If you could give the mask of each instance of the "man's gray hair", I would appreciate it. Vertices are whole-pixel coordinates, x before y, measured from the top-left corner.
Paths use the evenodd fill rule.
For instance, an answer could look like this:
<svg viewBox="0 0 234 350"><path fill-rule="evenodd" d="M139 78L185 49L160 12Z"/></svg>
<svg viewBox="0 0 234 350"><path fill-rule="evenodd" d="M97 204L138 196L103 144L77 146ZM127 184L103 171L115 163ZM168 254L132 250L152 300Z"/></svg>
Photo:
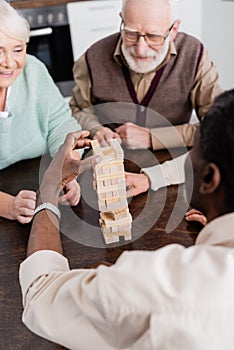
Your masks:
<svg viewBox="0 0 234 350"><path fill-rule="evenodd" d="M177 5L179 0L164 0L165 2L168 6L170 10L171 16L171 20L174 21L177 19ZM124 12L125 5L128 0L122 0L122 12ZM157 2L157 0L154 1ZM143 1L145 0L140 0Z"/></svg>
<svg viewBox="0 0 234 350"><path fill-rule="evenodd" d="M28 22L21 16L18 13L8 2L4 0L0 0L0 31L4 33L6 35L12 38L23 42L26 43L29 41L29 37L30 31Z"/></svg>

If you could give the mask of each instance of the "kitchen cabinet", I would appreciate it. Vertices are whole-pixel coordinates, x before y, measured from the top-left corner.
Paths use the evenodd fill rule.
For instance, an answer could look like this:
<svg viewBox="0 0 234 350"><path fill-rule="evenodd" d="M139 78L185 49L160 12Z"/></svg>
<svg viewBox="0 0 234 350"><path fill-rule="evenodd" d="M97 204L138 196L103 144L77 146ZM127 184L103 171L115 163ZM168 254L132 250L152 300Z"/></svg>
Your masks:
<svg viewBox="0 0 234 350"><path fill-rule="evenodd" d="M70 28L71 39L72 43L74 60L78 59L88 48L92 44L102 38L119 31L121 20L118 13L121 12L122 0L97 0L95 1L84 1L68 3L67 8L68 17Z"/></svg>

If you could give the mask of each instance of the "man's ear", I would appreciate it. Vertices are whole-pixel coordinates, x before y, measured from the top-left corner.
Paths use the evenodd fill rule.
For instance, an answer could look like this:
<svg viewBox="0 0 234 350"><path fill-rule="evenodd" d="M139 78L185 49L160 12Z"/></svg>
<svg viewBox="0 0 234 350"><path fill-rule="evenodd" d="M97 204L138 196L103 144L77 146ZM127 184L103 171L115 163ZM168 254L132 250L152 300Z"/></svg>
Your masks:
<svg viewBox="0 0 234 350"><path fill-rule="evenodd" d="M181 19L180 21L179 19L175 21L170 37L170 41L173 41L175 38L178 32L181 21Z"/></svg>
<svg viewBox="0 0 234 350"><path fill-rule="evenodd" d="M221 176L220 171L217 165L213 163L207 163L203 171L202 178L202 182L201 182L199 190L200 194L201 194L205 195L214 193L215 191L219 186L221 182Z"/></svg>

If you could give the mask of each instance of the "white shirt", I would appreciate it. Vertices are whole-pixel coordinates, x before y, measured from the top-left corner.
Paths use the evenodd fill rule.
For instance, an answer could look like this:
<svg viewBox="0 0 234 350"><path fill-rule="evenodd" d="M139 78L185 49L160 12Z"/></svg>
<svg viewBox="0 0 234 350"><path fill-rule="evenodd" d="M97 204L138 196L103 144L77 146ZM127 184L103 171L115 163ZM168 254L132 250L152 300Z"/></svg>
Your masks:
<svg viewBox="0 0 234 350"><path fill-rule="evenodd" d="M8 118L9 115L8 104L10 93L11 88L10 86L7 90L7 93L5 106L4 111L0 111L0 118Z"/></svg>
<svg viewBox="0 0 234 350"><path fill-rule="evenodd" d="M143 172L149 177L151 185L151 189L155 191L163 187L165 187L171 185L175 185L179 184L184 183L185 179L184 164L188 154L188 152L186 153L169 161L165 161L164 163L150 167L141 169L141 172Z"/></svg>
<svg viewBox="0 0 234 350"><path fill-rule="evenodd" d="M33 254L22 263L20 269L20 280L23 296L24 311L23 322L34 332L50 340L61 344L69 349L86 350L98 349L105 350L111 349L158 350L221 350L233 350L234 338L233 326L234 319L234 212L214 220L201 231L194 246L187 248L177 244L168 245L156 251L128 251L124 252L112 267L101 266L96 269L84 269L70 270L66 258L54 251L40 251Z"/></svg>

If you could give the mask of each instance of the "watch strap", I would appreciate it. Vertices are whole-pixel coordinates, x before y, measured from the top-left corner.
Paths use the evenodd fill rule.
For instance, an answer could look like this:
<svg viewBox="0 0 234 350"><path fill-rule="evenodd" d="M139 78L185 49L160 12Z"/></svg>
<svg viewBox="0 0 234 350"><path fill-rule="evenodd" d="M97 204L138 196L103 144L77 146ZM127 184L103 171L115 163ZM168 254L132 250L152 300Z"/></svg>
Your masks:
<svg viewBox="0 0 234 350"><path fill-rule="evenodd" d="M34 211L34 216L39 212L42 210L49 210L55 214L58 218L60 220L61 215L60 211L56 206L49 202L44 202L46 203L43 203L36 207L36 209Z"/></svg>

